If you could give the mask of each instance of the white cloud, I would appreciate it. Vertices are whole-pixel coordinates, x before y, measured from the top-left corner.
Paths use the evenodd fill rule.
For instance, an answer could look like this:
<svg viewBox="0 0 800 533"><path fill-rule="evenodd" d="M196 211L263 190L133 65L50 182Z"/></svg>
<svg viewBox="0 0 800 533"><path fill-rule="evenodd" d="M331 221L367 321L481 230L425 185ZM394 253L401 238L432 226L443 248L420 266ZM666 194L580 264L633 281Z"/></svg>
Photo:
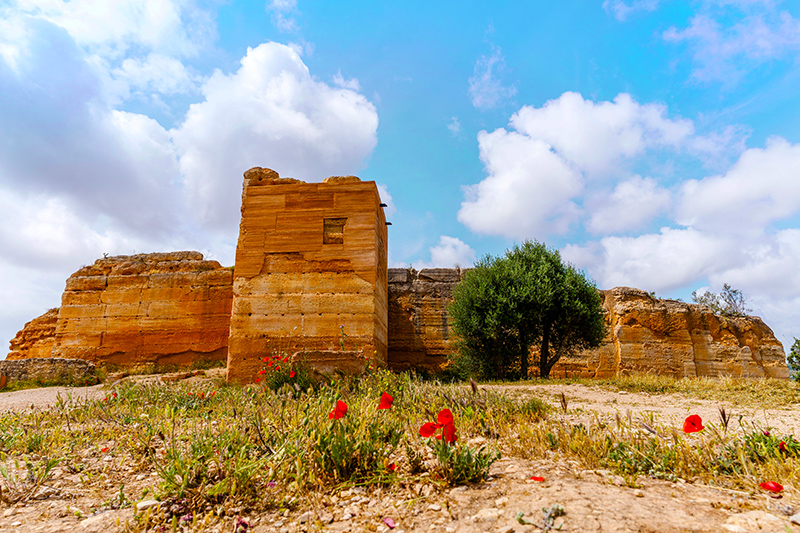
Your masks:
<svg viewBox="0 0 800 533"><path fill-rule="evenodd" d="M691 18L688 28L671 27L662 34L666 41L688 44L695 66L691 75L697 80L703 82L721 82L725 85L734 85L745 74L760 64L778 59L797 57L800 52L800 19L795 18L787 11L778 10L776 2L706 2L698 14ZM730 19L739 21L731 24Z"/></svg>
<svg viewBox="0 0 800 533"><path fill-rule="evenodd" d="M677 212L677 221L684 225L706 230L723 231L732 234L761 234L771 222L787 218L800 211L800 144L791 144L781 138L776 137L768 140L765 148L755 148L746 150L726 174L686 181L682 188L680 201Z"/></svg>
<svg viewBox="0 0 800 533"><path fill-rule="evenodd" d="M480 156L489 175L480 183L465 188L465 199L458 213L458 220L475 232L521 239L549 233L563 233L576 218L578 207L570 200L582 190L580 175L571 166L551 150L546 143L519 133L499 129L491 133L483 131L478 134Z"/></svg>
<svg viewBox="0 0 800 533"><path fill-rule="evenodd" d="M491 55L481 55L476 61L473 75L469 80L469 92L474 107L480 110L486 110L498 107L510 101L517 93L517 89L512 86L505 86L501 78L505 72L505 61L500 48L493 46Z"/></svg>
<svg viewBox="0 0 800 533"><path fill-rule="evenodd" d="M197 80L179 60L155 53L151 53L144 59L129 58L124 60L119 68L112 70L112 75L115 79L124 81L126 86L129 90L150 91L164 95L187 94L197 91Z"/></svg>
<svg viewBox="0 0 800 533"><path fill-rule="evenodd" d="M283 176L318 182L326 176L357 172L377 142L378 117L374 106L362 95L350 89L338 89L314 80L298 55L290 47L274 43L266 43L247 51L238 71L229 75L216 71L202 88L206 100L191 106L183 123L171 133L180 158L180 167L194 213L205 226L233 232L238 224L242 171L254 166L272 167Z"/></svg>
<svg viewBox="0 0 800 533"><path fill-rule="evenodd" d="M650 151L662 149L682 150L692 138L694 127L690 120L668 118L666 106L658 104L639 104L626 94L620 94L611 102L595 102L584 100L580 94L568 92L540 107L524 106L510 118L512 132L502 128L490 133L483 131L478 134L480 154L488 175L482 182L465 188L465 198L457 219L476 232L519 239L564 233L577 221L580 211L577 200L592 178L628 175L623 165ZM665 192L656 188L654 182L631 182L617 190L611 200L614 205L623 205L633 199L642 203L624 214L614 217L597 202L594 207L601 210L593 216L589 227L627 229L654 216L666 206Z"/></svg>
<svg viewBox="0 0 800 533"><path fill-rule="evenodd" d="M271 14L273 23L279 31L289 33L299 31L299 26L295 18L289 14L298 13L296 0L270 0L267 5L267 9Z"/></svg>
<svg viewBox="0 0 800 533"><path fill-rule="evenodd" d="M357 92L361 90L360 84L357 78L346 79L341 75L341 71L338 71L336 75L334 75L333 80L334 85L338 86L338 87L352 90Z"/></svg>
<svg viewBox="0 0 800 533"><path fill-rule="evenodd" d="M566 92L557 99L546 102L542 107L524 106L511 117L511 125L521 133L549 144L562 156L590 174L603 174L616 169L620 160L640 155L647 149L661 147L678 148L695 132L691 120L667 118L667 107L659 104L638 104L629 94L621 93L611 102L595 102L585 99L578 93Z"/></svg>
<svg viewBox="0 0 800 533"><path fill-rule="evenodd" d="M429 262L424 262L414 263L414 266L419 269L430 268L453 268L457 266L464 268L471 267L474 263L476 255L472 248L458 238L442 235L436 245L429 248L431 259Z"/></svg>
<svg viewBox="0 0 800 533"><path fill-rule="evenodd" d="M617 233L640 228L647 222L666 210L670 202L670 195L669 191L659 186L654 179L635 176L627 180L618 183L610 196L598 198L594 201L599 205L593 211L586 227L593 233Z"/></svg>
<svg viewBox="0 0 800 533"><path fill-rule="evenodd" d="M448 130L456 137L461 131L462 127L458 118L459 117L452 117L450 121L447 125Z"/></svg>
<svg viewBox="0 0 800 533"><path fill-rule="evenodd" d="M659 234L647 234L635 237L604 237L597 244L584 246L568 245L561 251L564 259L582 268L586 268L602 287L629 286L651 291L667 291L676 289L735 264L740 251L735 240L708 235L693 229L681 229L663 228Z"/></svg>
<svg viewBox="0 0 800 533"><path fill-rule="evenodd" d="M88 47L92 52L105 57L118 57L133 48L141 47L148 50L158 50L166 55L183 56L193 56L215 36L216 30L209 13L193 0L116 0L112 3L105 0L66 1L62 0L20 0L16 2L16 12L47 20L67 30L78 45Z"/></svg>
<svg viewBox="0 0 800 533"><path fill-rule="evenodd" d="M381 199L383 203L387 204L387 207L384 208L385 214L388 217L394 215L397 211L387 185L378 183L377 186Z"/></svg>
<svg viewBox="0 0 800 533"><path fill-rule="evenodd" d="M661 0L637 0L627 3L623 0L604 0L602 7L607 13L612 14L621 22L623 22L630 18L635 12L651 12L657 9Z"/></svg>

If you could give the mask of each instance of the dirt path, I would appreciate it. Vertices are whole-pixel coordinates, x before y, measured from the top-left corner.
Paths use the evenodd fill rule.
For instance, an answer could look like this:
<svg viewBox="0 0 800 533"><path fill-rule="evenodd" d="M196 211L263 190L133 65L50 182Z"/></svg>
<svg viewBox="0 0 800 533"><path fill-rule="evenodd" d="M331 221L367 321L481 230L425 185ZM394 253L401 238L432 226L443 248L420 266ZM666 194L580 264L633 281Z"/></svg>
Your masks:
<svg viewBox="0 0 800 533"><path fill-rule="evenodd" d="M316 531L389 532L388 521L396 526L392 532L492 533L541 532L545 510L561 504L567 513L554 520L554 525L562 524L561 531L584 532L751 532L800 533L800 487L787 486L783 499L687 483L673 483L641 477L637 488L627 487L621 478L606 471L586 471L565 460L531 461L505 457L493 465L489 482L437 492L429 485L414 485L389 491L356 489L320 496L294 512L245 516L251 533ZM644 416L651 413L664 423L679 424L689 412L701 414L704 420L716 420L718 406L765 427L800 437L800 406L784 409L756 410L677 396L613 392L597 387L577 385L502 386L510 395L539 397L559 407L561 392L566 396L571 417L631 415ZM92 515L91 508L98 508L119 490L120 477L109 481L104 489L82 490L78 477L62 471L52 483L52 493L25 505L0 509L0 531L53 532L68 531L108 533L125 530L121 525L132 519L133 509L110 510ZM109 389L97 386L82 388L48 388L0 394L0 409L43 409L54 405L59 397L102 398ZM127 494L140 494L143 488L155 485L159 477L141 475L125 480L124 457L111 457L108 466L122 472ZM229 532L233 530L235 510L218 525L191 530ZM522 511L522 519L539 525L521 524L515 517ZM531 481L531 476L543 476L544 482Z"/></svg>

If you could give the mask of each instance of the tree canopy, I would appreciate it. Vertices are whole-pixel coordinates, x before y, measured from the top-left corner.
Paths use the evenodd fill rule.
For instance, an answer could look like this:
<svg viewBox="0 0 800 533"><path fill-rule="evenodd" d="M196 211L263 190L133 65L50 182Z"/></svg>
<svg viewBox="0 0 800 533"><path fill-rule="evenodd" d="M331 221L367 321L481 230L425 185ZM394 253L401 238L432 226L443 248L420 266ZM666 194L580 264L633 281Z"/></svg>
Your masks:
<svg viewBox="0 0 800 533"><path fill-rule="evenodd" d="M698 294L697 290L692 293L692 300L696 303L710 307L714 313L724 316L746 316L753 310L747 307L747 299L742 291L738 289L733 289L729 284L725 283L722 290L719 294L709 291Z"/></svg>
<svg viewBox="0 0 800 533"><path fill-rule="evenodd" d="M600 296L592 281L572 266L563 262L558 251L548 249L543 243L527 241L521 245L515 246L502 257L485 256L454 289L454 299L448 309L458 349L457 362L469 372L483 378L522 379L529 377L531 348L538 348L538 373L542 377L548 378L552 368L561 357L582 349L599 346L605 337L606 325L603 317Z"/></svg>

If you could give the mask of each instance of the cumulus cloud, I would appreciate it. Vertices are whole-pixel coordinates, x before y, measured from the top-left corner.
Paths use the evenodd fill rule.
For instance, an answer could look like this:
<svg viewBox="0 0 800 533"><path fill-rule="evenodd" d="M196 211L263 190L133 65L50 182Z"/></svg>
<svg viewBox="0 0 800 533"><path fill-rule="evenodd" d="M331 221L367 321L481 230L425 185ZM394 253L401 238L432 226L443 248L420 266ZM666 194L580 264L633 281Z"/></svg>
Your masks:
<svg viewBox="0 0 800 533"><path fill-rule="evenodd" d="M517 88L504 85L502 78L506 70L505 61L500 48L493 45L491 54L480 56L475 63L473 76L469 78L469 93L474 107L480 110L486 110L498 107L510 101L517 93Z"/></svg>
<svg viewBox="0 0 800 533"><path fill-rule="evenodd" d="M694 133L694 127L690 119L668 119L666 106L659 104L638 104L629 94L621 93L611 102L595 102L584 99L579 93L567 92L556 99L546 102L542 107L524 106L511 117L511 124L517 131L530 137L544 141L563 157L590 174L603 174L615 169L621 160L642 154L646 149L664 147L677 148Z"/></svg>
<svg viewBox="0 0 800 533"><path fill-rule="evenodd" d="M456 137L461 131L462 127L458 117L451 117L450 121L447 125L448 130Z"/></svg>
<svg viewBox="0 0 800 533"><path fill-rule="evenodd" d="M628 180L618 183L610 195L596 200L599 205L593 211L586 227L592 232L596 234L616 233L639 229L649 221L667 209L670 203L670 194L667 189L660 187L654 179L635 176Z"/></svg>
<svg viewBox="0 0 800 533"><path fill-rule="evenodd" d="M429 262L425 262L415 263L414 266L420 269L427 268L449 268L460 267L464 268L471 267L475 261L476 257L475 251L468 245L458 238L442 235L437 244L429 248L431 259Z"/></svg>
<svg viewBox="0 0 800 533"><path fill-rule="evenodd" d="M524 106L510 118L511 131L502 128L490 133L483 131L478 134L480 154L488 175L482 182L465 188L465 199L457 216L460 221L476 232L519 239L564 233L577 221L581 211L578 200L592 179L626 175L624 164L652 150L667 149L676 151L684 148L693 135L694 127L690 120L669 117L665 106L658 104L638 104L629 94L620 94L611 102L592 102L575 93L568 92L540 107ZM629 201L646 200L634 209L615 218L603 209L604 201L598 198L593 205L602 211L591 217L590 227L625 229L651 218L665 207L666 195L653 181L633 181L619 187L606 204L622 205Z"/></svg>
<svg viewBox="0 0 800 533"><path fill-rule="evenodd" d="M643 235L635 237L603 237L599 242L586 245L568 245L562 251L563 257L568 261L588 270L601 286L609 288L622 285L640 288L650 291L668 291L683 287L688 283L729 267L735 263L739 252L735 240L712 236L693 229L662 228L660 233Z"/></svg>
<svg viewBox="0 0 800 533"><path fill-rule="evenodd" d="M384 209L385 215L389 217L395 214L397 210L393 202L393 199L388 189L387 185L378 183L377 186L380 196L382 202L387 205Z"/></svg>
<svg viewBox="0 0 800 533"><path fill-rule="evenodd" d="M117 80L124 81L126 90L131 91L144 91L156 93L163 95L188 94L197 91L197 77L191 74L184 64L176 59L152 52L144 59L132 58L125 59L118 68L112 69L112 76Z"/></svg>
<svg viewBox="0 0 800 533"><path fill-rule="evenodd" d="M458 213L458 220L475 232L520 239L550 233L563 233L577 217L577 206L570 200L582 190L580 174L550 149L545 142L516 132L500 129L490 133L483 131L478 134L480 156L489 175L479 183L465 188L465 199Z"/></svg>
<svg viewBox="0 0 800 533"><path fill-rule="evenodd" d="M746 150L726 174L688 181L683 186L677 212L677 221L684 225L706 230L722 231L734 234L761 234L770 223L787 218L800 211L800 144L791 144L782 138L777 137L767 140L765 148L754 148Z"/></svg>
<svg viewBox="0 0 800 533"><path fill-rule="evenodd" d="M242 171L254 166L275 168L282 176L320 182L326 176L357 172L377 142L378 117L374 106L362 95L350 89L335 88L313 79L299 55L290 47L276 43L266 43L248 50L237 73L228 74L216 71L201 88L206 100L191 106L183 123L171 133L180 158L180 168L194 213L205 227L234 232L239 220L240 188Z"/></svg>

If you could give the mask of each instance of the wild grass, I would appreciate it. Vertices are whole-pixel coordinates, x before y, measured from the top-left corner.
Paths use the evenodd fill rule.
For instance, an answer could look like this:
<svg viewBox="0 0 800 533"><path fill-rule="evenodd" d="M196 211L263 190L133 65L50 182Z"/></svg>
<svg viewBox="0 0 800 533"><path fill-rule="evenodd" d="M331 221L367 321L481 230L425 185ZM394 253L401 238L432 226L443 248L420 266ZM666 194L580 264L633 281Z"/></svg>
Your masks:
<svg viewBox="0 0 800 533"><path fill-rule="evenodd" d="M122 384L101 400L81 401L63 397L53 409L0 413L0 500L11 502L29 499L46 483L55 466L79 475L85 487L106 486L113 477L102 457L111 455L126 467L126 476L156 474L154 485L141 494L126 493L122 486L105 505L125 507L145 498L157 498L164 505L136 514L141 531L155 524L168 526L191 515L193 522L234 508L243 513L299 508L319 491L334 491L357 485L393 488L425 483L440 487L483 481L501 453L519 458L575 461L584 469L602 469L619 475L632 487L645 477L702 483L755 493L760 482L776 481L787 487L800 488L800 444L790 435L766 434L755 426L743 433L729 431L726 418L704 421L705 430L688 434L649 415L634 413L609 419L598 415L583 416L577 425L567 403L555 410L535 395L513 398L502 391L417 380L413 375L377 370L358 378L342 378L323 383L304 381L302 387L282 377L246 386L227 385L223 382L196 384ZM771 380L670 380L647 376L604 381L600 386L655 393L674 392L708 399L733 398L753 404L766 401L765 394L774 394L771 405L792 403L797 390ZM451 410L458 439L452 444L419 435L421 424L435 420L442 409ZM395 399L390 409L376 409L384 391ZM348 407L343 415L338 401Z"/></svg>

